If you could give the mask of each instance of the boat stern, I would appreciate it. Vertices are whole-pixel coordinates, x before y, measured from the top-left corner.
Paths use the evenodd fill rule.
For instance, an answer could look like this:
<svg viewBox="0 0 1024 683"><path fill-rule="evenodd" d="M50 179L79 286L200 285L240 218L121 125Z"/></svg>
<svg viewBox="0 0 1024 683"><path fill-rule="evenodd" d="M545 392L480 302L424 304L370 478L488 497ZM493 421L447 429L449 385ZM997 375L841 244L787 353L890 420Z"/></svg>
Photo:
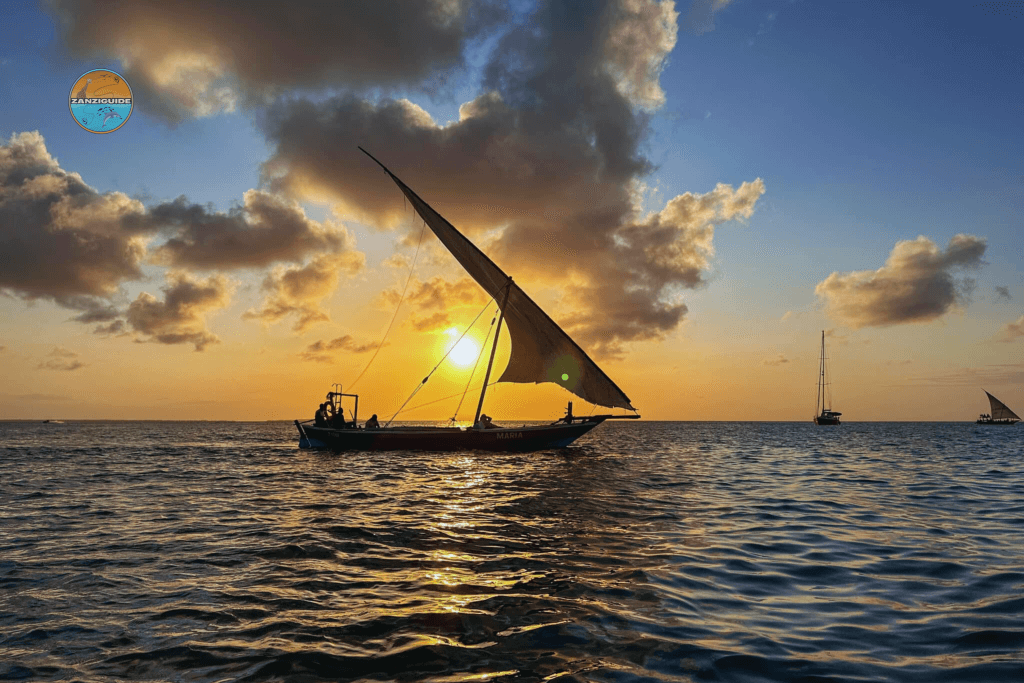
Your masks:
<svg viewBox="0 0 1024 683"><path fill-rule="evenodd" d="M324 449L328 448L328 445L317 439L310 437L302 425L298 420L295 420L295 425L299 433L299 440L298 447L301 449Z"/></svg>

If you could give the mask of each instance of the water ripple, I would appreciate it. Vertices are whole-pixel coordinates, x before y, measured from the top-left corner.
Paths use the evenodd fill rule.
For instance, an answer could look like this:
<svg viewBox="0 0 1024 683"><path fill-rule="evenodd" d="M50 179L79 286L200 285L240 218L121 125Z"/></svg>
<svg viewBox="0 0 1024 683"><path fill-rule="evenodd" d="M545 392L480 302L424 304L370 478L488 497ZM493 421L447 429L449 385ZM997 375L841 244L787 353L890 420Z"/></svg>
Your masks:
<svg viewBox="0 0 1024 683"><path fill-rule="evenodd" d="M852 424L825 431L808 424L652 423L604 425L572 448L540 454L408 453L338 455L296 450L294 428L284 423L0 423L0 680L356 681L367 680L432 681L991 681L1024 680L1024 470L1022 429L985 430L966 424Z"/></svg>

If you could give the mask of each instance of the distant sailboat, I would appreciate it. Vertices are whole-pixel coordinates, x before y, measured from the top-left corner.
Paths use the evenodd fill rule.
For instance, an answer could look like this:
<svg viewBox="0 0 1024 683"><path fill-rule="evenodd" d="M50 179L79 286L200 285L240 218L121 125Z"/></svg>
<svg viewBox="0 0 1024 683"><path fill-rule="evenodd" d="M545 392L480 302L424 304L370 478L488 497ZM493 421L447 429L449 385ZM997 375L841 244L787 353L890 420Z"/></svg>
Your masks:
<svg viewBox="0 0 1024 683"><path fill-rule="evenodd" d="M977 424L990 425L1013 425L1022 419L1002 402L991 394L985 391L990 403L991 414L981 414L976 422Z"/></svg>
<svg viewBox="0 0 1024 683"><path fill-rule="evenodd" d="M841 413L831 410L831 394L827 371L827 358L825 354L824 331L822 331L821 351L818 388L814 421L818 425L839 425Z"/></svg>

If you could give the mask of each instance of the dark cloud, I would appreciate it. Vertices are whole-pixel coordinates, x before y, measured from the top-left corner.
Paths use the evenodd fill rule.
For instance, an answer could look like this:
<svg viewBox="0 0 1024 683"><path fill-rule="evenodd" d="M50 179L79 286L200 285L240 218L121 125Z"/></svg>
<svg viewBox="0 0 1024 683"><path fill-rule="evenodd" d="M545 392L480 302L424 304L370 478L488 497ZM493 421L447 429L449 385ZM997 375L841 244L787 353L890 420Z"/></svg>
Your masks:
<svg viewBox="0 0 1024 683"><path fill-rule="evenodd" d="M48 356L48 360L41 362L36 369L45 369L63 371L74 371L86 366L81 360L78 353L61 347L57 347L52 350Z"/></svg>
<svg viewBox="0 0 1024 683"><path fill-rule="evenodd" d="M129 328L125 320L117 319L106 325L99 325L94 328L93 333L103 336L125 336L129 334Z"/></svg>
<svg viewBox="0 0 1024 683"><path fill-rule="evenodd" d="M967 278L955 279L953 272L981 267L986 246L984 238L960 233L953 237L945 250L940 250L934 242L923 236L911 241L901 241L896 244L884 266L874 271L858 271L847 273L834 273L816 286L815 293L826 302L828 314L834 320L853 329L871 326L882 326L935 320L959 305L965 304L975 282Z"/></svg>
<svg viewBox="0 0 1024 683"><path fill-rule="evenodd" d="M731 219L749 217L765 186L759 179L735 189L723 184L706 194L685 194L671 200L663 211L641 216L642 178L654 168L639 150L648 130L645 110L663 101L658 76L676 39L676 13L672 2L622 0L597 3L542 2L529 20L503 35L484 69L483 93L460 108L460 120L441 127L419 106L405 100L366 101L350 94L315 103L299 99L278 104L268 114L263 127L276 148L263 170L269 187L295 196L335 202L342 213L382 227L396 227L406 214L401 194L355 148L360 144L386 163L423 197L468 235L489 240L488 253L530 291L552 285L567 293L563 302L573 314L559 317L589 349L606 356L620 353L624 342L662 338L678 326L688 309L680 300L683 290L703 285L713 252L711 242L715 226Z"/></svg>
<svg viewBox="0 0 1024 683"><path fill-rule="evenodd" d="M211 3L198 0L49 0L47 4L57 19L64 42L72 54L83 57L113 57L119 59L140 103L172 121L232 110L241 99L262 99L285 88L354 87L382 87L434 83L462 65L467 44L496 24L502 2L478 0L300 0L220 0Z"/></svg>
<svg viewBox="0 0 1024 683"><path fill-rule="evenodd" d="M116 319L122 314L121 310L112 304L101 300L84 298L80 301L70 301L66 300L62 302L65 306L84 311L71 319L86 324L100 322L108 322Z"/></svg>
<svg viewBox="0 0 1024 683"><path fill-rule="evenodd" d="M1009 288L1005 286L995 286L996 301L1007 301L1007 302L1012 300L1012 296L1009 291Z"/></svg>
<svg viewBox="0 0 1024 683"><path fill-rule="evenodd" d="M683 290L704 286L714 252L713 239L716 226L733 219L750 217L759 198L765 191L763 181L744 182L738 189L720 183L712 192L699 195L686 193L671 200L662 211L609 232L607 246L588 255L588 272L577 268L575 261L566 264L571 271L587 273L588 283L570 289L566 299L573 309L587 312L565 317L565 322L580 342L588 345L599 356L621 355L623 342L661 339L681 323L688 309L681 300Z"/></svg>
<svg viewBox="0 0 1024 683"><path fill-rule="evenodd" d="M360 354L376 350L378 343L372 343L358 344L351 335L344 335L326 342L321 339L309 345L304 351L299 354L304 360L318 362L331 362L336 356L331 351L345 351L351 353Z"/></svg>
<svg viewBox="0 0 1024 683"><path fill-rule="evenodd" d="M129 306L125 314L127 323L138 336L136 340L167 344L192 343L197 351L203 351L208 344L219 343L220 339L206 328L205 316L213 311L224 307L229 303L232 289L231 283L222 275L214 275L201 280L181 271L168 273L168 285L162 289L165 298L161 301L147 292L142 292Z"/></svg>
<svg viewBox="0 0 1024 683"><path fill-rule="evenodd" d="M323 254L315 257L307 264L300 266L278 266L265 278L262 288L267 294L260 306L245 313L242 318L262 321L266 324L273 324L289 316L295 316L294 330L299 333L319 322L325 322L330 319L328 313L319 307L319 303L335 290L343 273L354 274L364 266L364 255L355 251L335 254Z"/></svg>
<svg viewBox="0 0 1024 683"><path fill-rule="evenodd" d="M1014 342L1024 337L1024 315L1013 322L1008 323L1002 327L996 338L997 341L1006 342Z"/></svg>
<svg viewBox="0 0 1024 683"><path fill-rule="evenodd" d="M190 203L185 197L150 208L148 221L166 231L173 231L173 236L153 251L156 260L173 266L207 269L256 268L282 261L299 262L310 254L353 250L355 242L344 226L328 221L321 223L307 218L303 209L296 203L260 190L248 190L244 196L244 204L225 213Z"/></svg>
<svg viewBox="0 0 1024 683"><path fill-rule="evenodd" d="M191 307L173 309L184 304L185 288L200 282L177 275L167 303L152 298L134 302L125 322L125 312L114 300L123 299L121 287L125 282L144 278L141 268L148 258L163 265L201 269L263 268L279 262L299 263L315 253L314 260L281 280L285 293L266 305L287 305L289 293L307 301L311 285L302 273L317 272L323 282L334 283L318 297L329 295L338 279L323 271L333 265L351 272L362 267L363 255L354 250L355 240L344 226L330 221L319 222L309 219L295 202L255 189L244 195L244 204L224 213L188 202L184 197L149 208L119 192L100 194L84 183L78 174L65 171L49 153L39 132L15 134L0 149L0 292L27 300L46 299L80 313L72 319L83 324L107 323L96 328L97 334L121 334L129 328L166 343L185 341L203 347L215 337L197 331L196 320L189 318ZM207 280L206 290L220 288L226 280ZM155 331L166 323L169 331ZM158 244L147 252L150 240ZM155 309L162 305L172 305L172 309Z"/></svg>
<svg viewBox="0 0 1024 683"><path fill-rule="evenodd" d="M125 227L125 220L142 217L146 211L141 203L118 192L100 194L84 183L78 174L64 171L47 150L42 136L37 131L14 134L6 144L0 144L0 290L28 300L49 299L67 308L85 311L84 316L89 317L108 304L100 299L114 295L123 281L142 279L141 265L146 253L144 238L137 232Z"/></svg>

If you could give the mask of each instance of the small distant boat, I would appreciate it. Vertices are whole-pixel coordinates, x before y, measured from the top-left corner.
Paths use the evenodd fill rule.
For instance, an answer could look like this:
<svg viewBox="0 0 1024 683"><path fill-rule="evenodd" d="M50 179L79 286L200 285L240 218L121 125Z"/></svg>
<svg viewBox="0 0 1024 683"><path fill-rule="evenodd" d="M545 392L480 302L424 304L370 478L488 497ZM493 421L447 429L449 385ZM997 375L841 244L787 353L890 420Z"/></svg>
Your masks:
<svg viewBox="0 0 1024 683"><path fill-rule="evenodd" d="M48 419L43 421L44 424L63 424L63 420L52 420Z"/></svg>
<svg viewBox="0 0 1024 683"><path fill-rule="evenodd" d="M987 391L985 391L990 403L991 414L981 414L976 423L982 425L1014 425L1022 419L1002 402Z"/></svg>
<svg viewBox="0 0 1024 683"><path fill-rule="evenodd" d="M380 426L375 415L361 428L358 424L358 395L330 391L315 420L295 423L300 435L299 448L372 451L417 450L444 451L474 450L527 452L565 447L607 420L641 418L627 396L589 356L505 273L487 256L378 160L362 150L388 174L426 224L455 258L500 307L500 313L473 424L467 428L456 427L390 426L390 421ZM503 323L507 325L512 347L508 364L498 382L533 384L552 382L595 405L630 410L634 414L606 414L575 416L570 402L565 416L549 424L508 427L496 425L481 412ZM352 421L346 421L339 402L343 398L353 399ZM324 409L331 417L330 421L323 416Z"/></svg>
<svg viewBox="0 0 1024 683"><path fill-rule="evenodd" d="M818 425L839 425L841 413L831 409L831 393L827 367L827 358L825 353L824 332L822 330L821 350L818 389L814 422Z"/></svg>

